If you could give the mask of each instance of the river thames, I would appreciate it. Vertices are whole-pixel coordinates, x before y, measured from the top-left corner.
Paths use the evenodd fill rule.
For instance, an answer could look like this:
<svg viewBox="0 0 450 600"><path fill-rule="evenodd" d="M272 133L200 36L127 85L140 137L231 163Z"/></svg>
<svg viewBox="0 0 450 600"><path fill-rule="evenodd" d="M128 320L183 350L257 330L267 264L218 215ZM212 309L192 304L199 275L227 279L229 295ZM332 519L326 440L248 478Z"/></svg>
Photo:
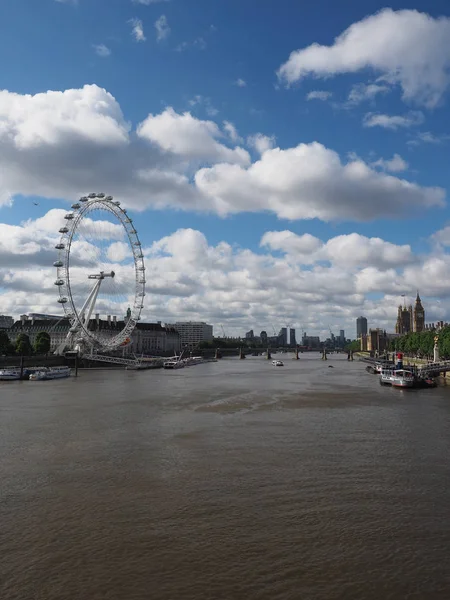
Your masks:
<svg viewBox="0 0 450 600"><path fill-rule="evenodd" d="M379 386L378 378L365 372L363 363L336 356L325 362L315 353L295 361L282 354L286 366L278 369L262 358L230 359L175 371L82 371L77 379L42 382L5 382L0 385L0 599L5 600L352 600L450 599L450 385L430 390L396 390Z"/></svg>

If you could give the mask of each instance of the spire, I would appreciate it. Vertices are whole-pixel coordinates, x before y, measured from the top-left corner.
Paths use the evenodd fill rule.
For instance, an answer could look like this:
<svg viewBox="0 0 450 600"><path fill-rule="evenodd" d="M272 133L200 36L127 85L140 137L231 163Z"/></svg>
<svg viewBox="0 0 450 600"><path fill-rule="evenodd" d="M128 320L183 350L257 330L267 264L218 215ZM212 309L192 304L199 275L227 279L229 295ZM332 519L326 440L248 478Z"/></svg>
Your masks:
<svg viewBox="0 0 450 600"><path fill-rule="evenodd" d="M417 289L417 292L416 303L421 303L420 294L419 296L419 292Z"/></svg>

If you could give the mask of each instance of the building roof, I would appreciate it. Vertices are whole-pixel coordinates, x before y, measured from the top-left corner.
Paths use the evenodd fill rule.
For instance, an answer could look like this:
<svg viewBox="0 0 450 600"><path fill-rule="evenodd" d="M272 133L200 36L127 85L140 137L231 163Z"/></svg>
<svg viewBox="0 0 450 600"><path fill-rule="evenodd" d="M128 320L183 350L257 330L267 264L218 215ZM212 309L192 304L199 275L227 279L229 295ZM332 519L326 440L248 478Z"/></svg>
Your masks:
<svg viewBox="0 0 450 600"><path fill-rule="evenodd" d="M61 318L58 322L53 319L29 319L16 321L10 328L10 332L19 332L28 331L33 333L41 331L51 331L56 332L67 331L70 327L70 321L66 318ZM97 322L95 318L90 320L87 330L94 331L114 331L118 333L124 329L125 325L125 320L116 321L101 319ZM164 327L159 323L152 323L138 322L136 328L139 330L168 332L178 334L178 333L173 327Z"/></svg>

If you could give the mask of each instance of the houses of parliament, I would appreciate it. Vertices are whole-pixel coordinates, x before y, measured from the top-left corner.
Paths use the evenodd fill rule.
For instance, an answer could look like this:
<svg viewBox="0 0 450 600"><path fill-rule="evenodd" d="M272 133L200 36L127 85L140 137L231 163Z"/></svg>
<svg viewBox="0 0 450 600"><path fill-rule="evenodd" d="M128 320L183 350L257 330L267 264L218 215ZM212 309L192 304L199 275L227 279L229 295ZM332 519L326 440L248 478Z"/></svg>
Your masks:
<svg viewBox="0 0 450 600"><path fill-rule="evenodd" d="M395 330L396 334L405 334L411 332L422 332L425 328L425 312L420 299L419 293L417 293L414 309L412 306L406 307L406 305L399 305L398 309L398 313Z"/></svg>

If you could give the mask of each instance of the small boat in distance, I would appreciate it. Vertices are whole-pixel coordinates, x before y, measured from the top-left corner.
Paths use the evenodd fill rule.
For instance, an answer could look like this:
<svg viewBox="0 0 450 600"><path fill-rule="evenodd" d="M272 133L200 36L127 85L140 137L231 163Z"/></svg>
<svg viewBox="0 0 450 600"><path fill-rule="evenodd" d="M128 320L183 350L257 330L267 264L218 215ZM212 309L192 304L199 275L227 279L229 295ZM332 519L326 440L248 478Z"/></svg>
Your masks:
<svg viewBox="0 0 450 600"><path fill-rule="evenodd" d="M281 360L273 360L272 363L273 367L274 366L280 367L285 365L284 364Z"/></svg>
<svg viewBox="0 0 450 600"><path fill-rule="evenodd" d="M410 388L414 387L415 382L415 378L413 372L403 369L382 369L380 377L380 384L385 385L391 385L392 387L405 388Z"/></svg>

